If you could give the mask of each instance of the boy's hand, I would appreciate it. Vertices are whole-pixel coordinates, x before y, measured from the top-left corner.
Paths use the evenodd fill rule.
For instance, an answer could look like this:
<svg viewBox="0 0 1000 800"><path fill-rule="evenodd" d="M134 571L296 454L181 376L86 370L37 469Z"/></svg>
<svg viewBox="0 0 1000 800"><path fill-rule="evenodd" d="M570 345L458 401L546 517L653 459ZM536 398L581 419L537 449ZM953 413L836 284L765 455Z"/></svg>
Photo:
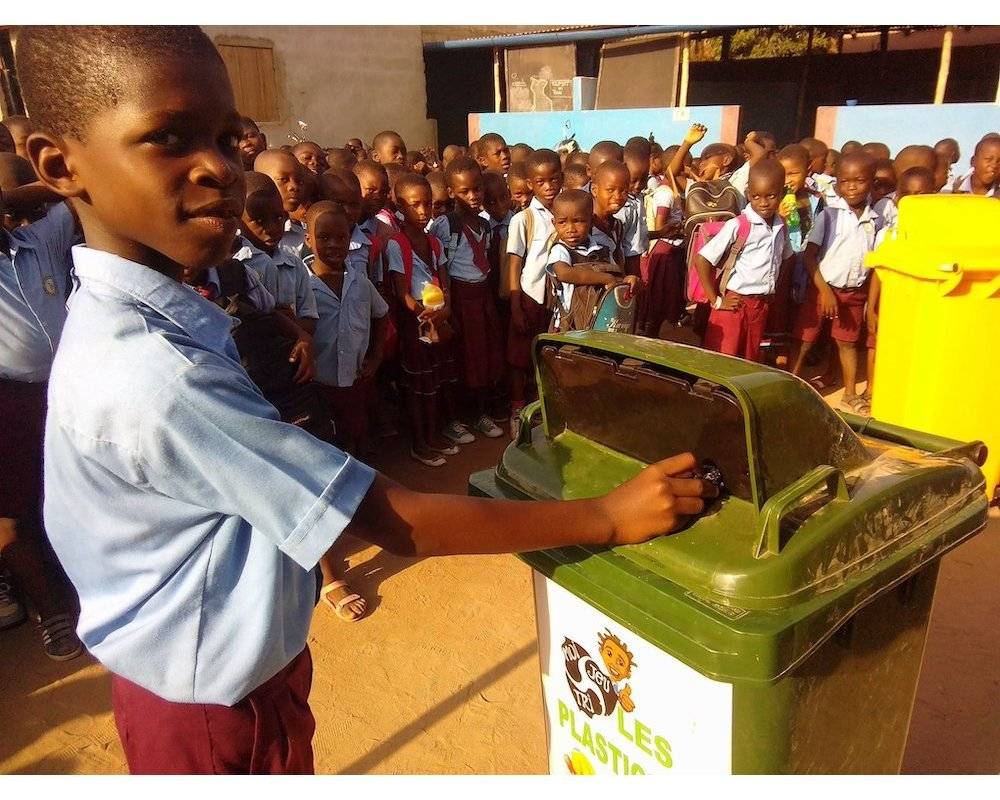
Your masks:
<svg viewBox="0 0 1000 800"><path fill-rule="evenodd" d="M721 304L718 310L729 311L733 311L738 310L741 306L741 298L734 295L723 295Z"/></svg>
<svg viewBox="0 0 1000 800"><path fill-rule="evenodd" d="M300 338L293 347L290 353L289 360L290 363L297 363L298 367L293 378L294 382L301 384L308 383L313 380L315 374L314 361L314 354L311 339Z"/></svg>
<svg viewBox="0 0 1000 800"><path fill-rule="evenodd" d="M701 141L706 135L708 128L704 124L698 123L693 123L685 135L683 142L691 146Z"/></svg>
<svg viewBox="0 0 1000 800"><path fill-rule="evenodd" d="M613 532L612 545L635 544L676 529L690 516L704 511L704 499L718 496L718 488L710 482L689 477L697 467L697 461L692 453L684 453L650 465L631 480L611 492L599 501L611 525Z"/></svg>
<svg viewBox="0 0 1000 800"><path fill-rule="evenodd" d="M825 318L834 319L838 317L837 301L833 291L828 285L820 291L819 299L821 315Z"/></svg>
<svg viewBox="0 0 1000 800"><path fill-rule="evenodd" d="M628 286L628 297L630 298L636 294L640 287L640 277L633 275L628 275L623 279L623 283Z"/></svg>

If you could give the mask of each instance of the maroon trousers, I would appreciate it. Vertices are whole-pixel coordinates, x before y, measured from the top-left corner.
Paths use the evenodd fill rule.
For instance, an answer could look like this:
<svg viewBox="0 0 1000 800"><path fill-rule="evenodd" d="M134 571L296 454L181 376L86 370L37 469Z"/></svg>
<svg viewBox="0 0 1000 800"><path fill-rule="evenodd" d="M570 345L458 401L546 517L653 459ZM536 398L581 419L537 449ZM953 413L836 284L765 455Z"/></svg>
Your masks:
<svg viewBox="0 0 1000 800"><path fill-rule="evenodd" d="M313 774L312 739L316 724L307 701L312 677L311 656L307 647L282 670L232 707L219 705L176 703L165 700L117 675L112 675L112 703L116 724L131 774Z"/></svg>
<svg viewBox="0 0 1000 800"><path fill-rule="evenodd" d="M741 304L739 308L733 311L711 309L704 341L704 348L728 355L741 357L753 361L760 362L760 345L764 334L773 295L759 296L743 295L727 290L724 296L740 298Z"/></svg>

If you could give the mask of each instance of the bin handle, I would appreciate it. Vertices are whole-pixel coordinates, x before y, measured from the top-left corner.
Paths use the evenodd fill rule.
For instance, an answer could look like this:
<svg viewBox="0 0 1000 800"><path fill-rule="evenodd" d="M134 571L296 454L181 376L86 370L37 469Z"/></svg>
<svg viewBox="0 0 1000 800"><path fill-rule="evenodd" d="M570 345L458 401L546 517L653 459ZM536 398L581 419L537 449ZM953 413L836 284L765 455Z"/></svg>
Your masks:
<svg viewBox="0 0 1000 800"><path fill-rule="evenodd" d="M802 499L812 493L821 486L825 486L830 497L829 501L849 501L849 494L844 474L841 470L828 465L824 465L815 468L798 480L784 488L767 500L761 512L762 534L758 544L756 558L762 558L769 555L778 555L781 550L780 530L782 521L792 512Z"/></svg>
<svg viewBox="0 0 1000 800"><path fill-rule="evenodd" d="M531 438L532 421L536 415L540 414L542 410L542 401L539 399L528 404L521 409L519 416L521 421L521 425L516 445L519 446L530 444Z"/></svg>

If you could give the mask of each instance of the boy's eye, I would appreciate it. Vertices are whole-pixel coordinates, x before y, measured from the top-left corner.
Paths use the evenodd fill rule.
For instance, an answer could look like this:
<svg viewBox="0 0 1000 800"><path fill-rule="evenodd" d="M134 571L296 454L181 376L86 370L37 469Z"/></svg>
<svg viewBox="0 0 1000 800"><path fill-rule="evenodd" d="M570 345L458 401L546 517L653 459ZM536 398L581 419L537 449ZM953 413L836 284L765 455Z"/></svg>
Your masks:
<svg viewBox="0 0 1000 800"><path fill-rule="evenodd" d="M149 140L152 143L162 147L171 148L175 148L179 146L181 141L180 136L173 132L164 130L158 131L150 135Z"/></svg>

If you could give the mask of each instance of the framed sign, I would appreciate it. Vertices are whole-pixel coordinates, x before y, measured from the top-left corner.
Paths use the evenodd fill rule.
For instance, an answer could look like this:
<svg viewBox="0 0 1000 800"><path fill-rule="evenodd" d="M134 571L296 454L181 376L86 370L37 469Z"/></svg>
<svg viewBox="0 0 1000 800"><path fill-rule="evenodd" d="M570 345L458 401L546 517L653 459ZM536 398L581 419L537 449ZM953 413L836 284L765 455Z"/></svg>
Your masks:
<svg viewBox="0 0 1000 800"><path fill-rule="evenodd" d="M505 53L507 90L507 112L571 111L573 107L572 89L576 66L576 50L574 44L563 45L507 49Z"/></svg>

